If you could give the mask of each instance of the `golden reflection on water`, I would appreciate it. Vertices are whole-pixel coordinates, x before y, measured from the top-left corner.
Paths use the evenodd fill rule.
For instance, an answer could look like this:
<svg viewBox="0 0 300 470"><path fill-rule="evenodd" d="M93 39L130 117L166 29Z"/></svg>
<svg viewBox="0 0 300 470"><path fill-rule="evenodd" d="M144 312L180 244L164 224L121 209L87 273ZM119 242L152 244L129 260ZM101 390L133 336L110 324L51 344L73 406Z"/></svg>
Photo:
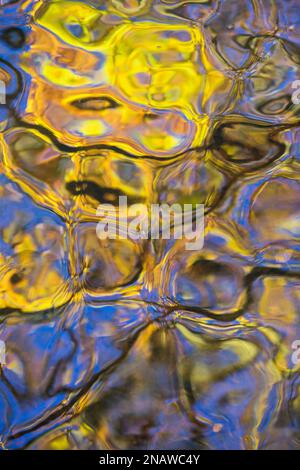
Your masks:
<svg viewBox="0 0 300 470"><path fill-rule="evenodd" d="M300 251L299 246L299 105L292 103L292 81L299 79L299 24L296 1L241 1L118 0L54 1L31 0L5 3L1 7L0 46L0 79L6 88L6 102L0 106L1 145L0 188L0 337L7 349L6 364L0 367L0 444L7 449L246 449L299 448L299 365L292 361L292 341L300 339L299 316ZM115 203L120 195L127 195L129 203L203 203L206 212L204 249L187 252L182 240L98 240L96 233L98 204Z"/></svg>

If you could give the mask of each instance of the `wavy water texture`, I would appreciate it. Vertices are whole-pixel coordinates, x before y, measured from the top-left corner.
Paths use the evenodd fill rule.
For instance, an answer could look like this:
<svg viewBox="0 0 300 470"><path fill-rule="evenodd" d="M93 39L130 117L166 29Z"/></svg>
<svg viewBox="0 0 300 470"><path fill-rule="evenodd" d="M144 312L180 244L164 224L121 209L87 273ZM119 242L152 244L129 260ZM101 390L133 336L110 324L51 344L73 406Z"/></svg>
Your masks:
<svg viewBox="0 0 300 470"><path fill-rule="evenodd" d="M0 8L0 79L7 92L0 105L0 211L0 338L6 347L6 360L0 367L0 445L5 449L300 449L300 366L292 360L292 343L300 337L300 204L299 106L292 101L292 83L300 77L300 25L298 0L154 0L16 1L2 0ZM119 195L126 195L131 203L203 203L206 212L204 249L197 251L184 250L184 240L98 240L96 233L98 203L117 201Z"/></svg>

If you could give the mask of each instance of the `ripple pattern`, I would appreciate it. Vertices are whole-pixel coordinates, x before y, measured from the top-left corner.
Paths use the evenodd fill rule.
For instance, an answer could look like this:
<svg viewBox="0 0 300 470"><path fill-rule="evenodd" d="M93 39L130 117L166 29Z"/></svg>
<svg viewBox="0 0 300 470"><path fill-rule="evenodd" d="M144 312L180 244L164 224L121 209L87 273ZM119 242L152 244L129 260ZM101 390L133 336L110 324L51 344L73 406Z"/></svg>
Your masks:
<svg viewBox="0 0 300 470"><path fill-rule="evenodd" d="M300 365L292 362L292 343L300 338L300 164L299 127L300 105L293 102L293 83L300 78L300 24L298 0L84 0L2 0L0 8L0 83L4 84L5 96L0 105L0 339L6 344L6 361L0 367L0 447L13 449L300 449ZM203 203L206 211L204 249L186 252L182 240L98 240L96 233L98 203L115 202L119 195L127 195L129 203Z"/></svg>

